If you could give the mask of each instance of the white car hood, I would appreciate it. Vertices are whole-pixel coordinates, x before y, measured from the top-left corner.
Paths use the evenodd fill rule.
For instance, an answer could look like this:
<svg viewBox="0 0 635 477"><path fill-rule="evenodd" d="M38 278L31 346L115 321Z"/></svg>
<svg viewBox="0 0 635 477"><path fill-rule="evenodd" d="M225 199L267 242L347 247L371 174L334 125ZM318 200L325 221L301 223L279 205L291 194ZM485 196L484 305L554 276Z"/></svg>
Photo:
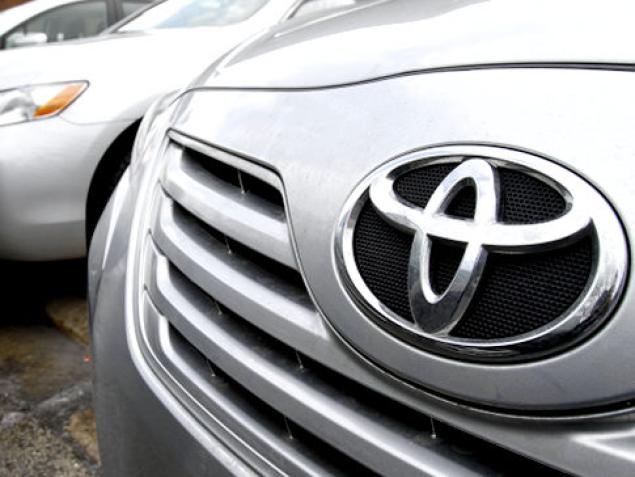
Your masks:
<svg viewBox="0 0 635 477"><path fill-rule="evenodd" d="M143 109L157 95L182 86L217 58L250 34L241 24L222 28L206 27L183 29L169 29L143 33L116 33L89 39L4 51L0 52L0 90L34 84L80 80L88 81L90 85L84 95L63 114L67 119L79 122L91 122L118 119L135 119L140 116L136 109ZM133 111L121 114L127 108Z"/></svg>

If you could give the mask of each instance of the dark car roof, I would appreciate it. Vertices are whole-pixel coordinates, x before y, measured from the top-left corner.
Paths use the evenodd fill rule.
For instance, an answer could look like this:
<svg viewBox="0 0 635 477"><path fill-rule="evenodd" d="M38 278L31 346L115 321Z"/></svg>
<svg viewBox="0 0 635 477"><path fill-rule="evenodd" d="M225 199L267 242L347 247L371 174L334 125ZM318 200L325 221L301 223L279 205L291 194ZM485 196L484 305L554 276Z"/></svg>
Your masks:
<svg viewBox="0 0 635 477"><path fill-rule="evenodd" d="M346 11L339 11L318 19L314 18L304 22L291 22L266 34L227 57L214 72L201 79L202 86L285 88L316 87L357 82L415 71L499 65L508 67L528 64L552 66L562 64L596 68L619 66L629 68L635 58L635 31L632 27L635 5L631 1L543 0L395 0L374 2Z"/></svg>

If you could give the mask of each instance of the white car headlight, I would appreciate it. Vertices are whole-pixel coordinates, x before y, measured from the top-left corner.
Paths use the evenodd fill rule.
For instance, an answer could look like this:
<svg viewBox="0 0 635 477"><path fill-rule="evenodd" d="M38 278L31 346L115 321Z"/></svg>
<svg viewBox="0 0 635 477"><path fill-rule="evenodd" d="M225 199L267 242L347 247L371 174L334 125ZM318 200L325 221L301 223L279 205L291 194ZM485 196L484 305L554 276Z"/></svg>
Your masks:
<svg viewBox="0 0 635 477"><path fill-rule="evenodd" d="M88 85L84 80L76 82L70 82L27 86L23 87L0 91L0 126L49 117L58 114L66 108L81 95Z"/></svg>

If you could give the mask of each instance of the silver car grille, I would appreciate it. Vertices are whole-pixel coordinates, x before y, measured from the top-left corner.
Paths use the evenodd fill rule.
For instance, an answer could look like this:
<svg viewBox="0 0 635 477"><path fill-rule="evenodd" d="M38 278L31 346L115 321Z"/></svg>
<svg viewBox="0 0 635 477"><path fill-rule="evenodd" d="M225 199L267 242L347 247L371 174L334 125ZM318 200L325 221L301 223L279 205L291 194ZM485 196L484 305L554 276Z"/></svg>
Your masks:
<svg viewBox="0 0 635 477"><path fill-rule="evenodd" d="M296 261L284 205L282 181L272 170L174 132L170 133L163 172L152 201L150 232L144 244L143 312L139 322L145 356L156 372L190 412L262 474L303 475L458 475L557 474L548 468L415 411L385 394L394 381L356 356L333 332L312 302Z"/></svg>

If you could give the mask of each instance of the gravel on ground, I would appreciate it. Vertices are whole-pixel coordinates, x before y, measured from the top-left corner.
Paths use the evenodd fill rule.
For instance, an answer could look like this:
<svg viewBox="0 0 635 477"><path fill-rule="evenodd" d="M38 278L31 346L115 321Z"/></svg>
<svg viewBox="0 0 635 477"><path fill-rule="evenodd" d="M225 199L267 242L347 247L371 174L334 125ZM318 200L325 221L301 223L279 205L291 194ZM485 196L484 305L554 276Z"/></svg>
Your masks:
<svg viewBox="0 0 635 477"><path fill-rule="evenodd" d="M92 405L91 363L86 302L83 296L85 289L85 262L73 262L50 264L23 264L0 262L0 279L6 284L0 293L3 305L0 309L0 476L61 476L79 477L97 475L99 467L99 456Z"/></svg>

